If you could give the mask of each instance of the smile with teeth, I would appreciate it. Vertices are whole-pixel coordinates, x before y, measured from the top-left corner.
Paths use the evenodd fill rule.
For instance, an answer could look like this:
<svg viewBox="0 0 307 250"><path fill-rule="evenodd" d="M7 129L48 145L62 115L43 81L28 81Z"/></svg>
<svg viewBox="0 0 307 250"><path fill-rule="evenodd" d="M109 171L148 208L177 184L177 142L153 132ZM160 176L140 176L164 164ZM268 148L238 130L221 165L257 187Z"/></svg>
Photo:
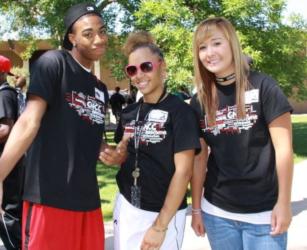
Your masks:
<svg viewBox="0 0 307 250"><path fill-rule="evenodd" d="M209 60L208 63L210 65L214 65L218 64L219 61L217 60Z"/></svg>
<svg viewBox="0 0 307 250"><path fill-rule="evenodd" d="M142 89L146 87L148 85L148 81L143 81L138 83L137 84L138 88Z"/></svg>

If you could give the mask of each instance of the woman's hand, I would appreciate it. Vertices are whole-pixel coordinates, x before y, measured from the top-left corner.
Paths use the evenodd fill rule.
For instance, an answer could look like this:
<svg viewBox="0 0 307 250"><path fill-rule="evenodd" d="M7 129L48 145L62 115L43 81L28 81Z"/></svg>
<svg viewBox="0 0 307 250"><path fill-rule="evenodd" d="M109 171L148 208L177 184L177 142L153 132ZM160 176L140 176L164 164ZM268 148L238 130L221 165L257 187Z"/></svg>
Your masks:
<svg viewBox="0 0 307 250"><path fill-rule="evenodd" d="M191 225L196 235L199 236L204 237L205 235L205 228L203 223L202 216L201 212L197 213L193 213L192 211L192 220Z"/></svg>
<svg viewBox="0 0 307 250"><path fill-rule="evenodd" d="M165 238L166 233L167 229L160 229L153 225L146 232L141 245L141 250L147 250L160 249L161 246Z"/></svg>
<svg viewBox="0 0 307 250"><path fill-rule="evenodd" d="M272 211L271 220L271 230L270 234L272 235L276 235L284 233L287 231L290 225L292 217L291 206L288 202L288 204L282 204L281 202L277 202Z"/></svg>

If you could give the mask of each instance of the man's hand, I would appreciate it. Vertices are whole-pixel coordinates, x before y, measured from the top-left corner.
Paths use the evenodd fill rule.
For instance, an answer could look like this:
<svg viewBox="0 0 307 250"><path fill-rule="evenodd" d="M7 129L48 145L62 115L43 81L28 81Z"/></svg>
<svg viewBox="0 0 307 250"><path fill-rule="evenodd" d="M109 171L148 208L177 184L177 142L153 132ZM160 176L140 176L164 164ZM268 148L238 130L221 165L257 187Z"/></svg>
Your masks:
<svg viewBox="0 0 307 250"><path fill-rule="evenodd" d="M122 140L120 141L116 147L105 144L102 145L100 151L99 158L104 164L109 165L119 165L123 162L124 162L127 156L127 147L130 136L124 136Z"/></svg>

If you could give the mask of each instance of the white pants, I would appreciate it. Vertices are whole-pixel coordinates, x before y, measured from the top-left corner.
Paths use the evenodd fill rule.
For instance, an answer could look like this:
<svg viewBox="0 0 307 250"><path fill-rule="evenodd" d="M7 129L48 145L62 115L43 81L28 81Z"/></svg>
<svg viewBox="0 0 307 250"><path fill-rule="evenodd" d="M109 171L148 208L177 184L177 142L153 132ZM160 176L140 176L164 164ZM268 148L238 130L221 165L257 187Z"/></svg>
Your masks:
<svg viewBox="0 0 307 250"><path fill-rule="evenodd" d="M152 212L140 209L133 206L125 199L123 195L117 194L115 205L113 213L114 231L114 250L139 250L144 236L146 232L150 227L158 216L158 212ZM186 214L186 208L178 211L169 223L168 228L165 239L160 249L161 250L180 250L183 240L185 226Z"/></svg>

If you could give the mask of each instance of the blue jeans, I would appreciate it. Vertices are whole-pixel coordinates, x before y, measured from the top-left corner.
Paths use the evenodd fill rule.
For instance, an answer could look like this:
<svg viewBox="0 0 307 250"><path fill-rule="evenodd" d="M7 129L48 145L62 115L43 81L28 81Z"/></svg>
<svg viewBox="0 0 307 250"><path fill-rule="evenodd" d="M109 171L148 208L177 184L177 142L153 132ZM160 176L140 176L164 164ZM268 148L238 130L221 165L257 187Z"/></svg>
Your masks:
<svg viewBox="0 0 307 250"><path fill-rule="evenodd" d="M212 249L213 250L280 250L285 250L287 245L287 233L275 236L270 236L271 226L267 224L261 224L261 225L232 220L219 217L205 213L202 214L207 235Z"/></svg>

